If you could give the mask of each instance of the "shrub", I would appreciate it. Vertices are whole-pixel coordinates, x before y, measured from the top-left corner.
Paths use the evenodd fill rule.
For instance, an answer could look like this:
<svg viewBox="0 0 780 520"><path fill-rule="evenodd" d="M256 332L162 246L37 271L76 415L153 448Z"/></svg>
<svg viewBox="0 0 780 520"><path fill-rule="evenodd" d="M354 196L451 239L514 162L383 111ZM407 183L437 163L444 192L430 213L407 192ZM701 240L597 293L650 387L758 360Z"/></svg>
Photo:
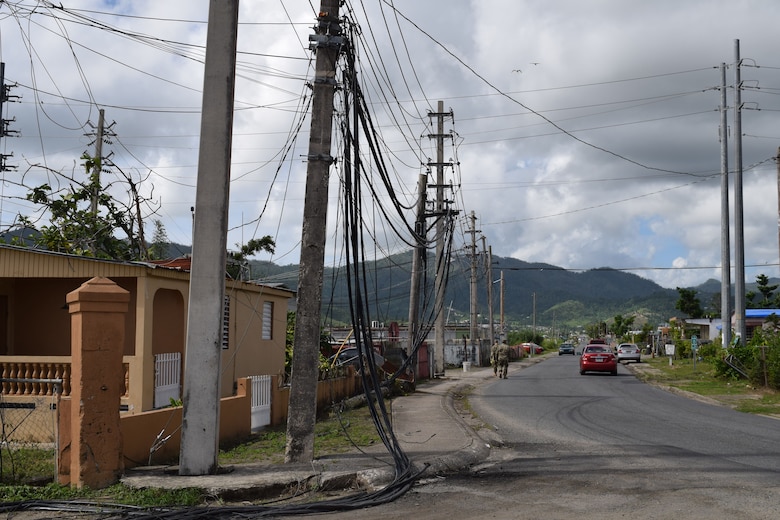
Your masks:
<svg viewBox="0 0 780 520"><path fill-rule="evenodd" d="M708 361L712 361L716 359L722 359L724 354L723 350L719 344L713 343L709 343L700 345L698 351L698 355L704 360Z"/></svg>

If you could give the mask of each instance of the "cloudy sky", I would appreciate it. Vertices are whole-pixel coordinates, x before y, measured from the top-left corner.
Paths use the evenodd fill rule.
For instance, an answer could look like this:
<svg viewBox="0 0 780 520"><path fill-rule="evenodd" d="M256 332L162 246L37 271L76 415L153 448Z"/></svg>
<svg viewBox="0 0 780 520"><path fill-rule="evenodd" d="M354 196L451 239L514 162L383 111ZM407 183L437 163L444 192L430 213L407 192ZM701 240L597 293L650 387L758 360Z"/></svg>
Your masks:
<svg viewBox="0 0 780 520"><path fill-rule="evenodd" d="M484 236L494 255L548 263L575 270L608 267L627 270L667 287L688 287L720 276L721 151L719 143L721 63L726 63L730 170L734 170L735 41L739 41L741 55L745 262L748 283L761 273L778 277L778 218L776 153L780 144L780 41L776 30L780 1L658 0L447 0L349 0L341 11L355 26L360 79L399 203L411 208L416 197L416 180L435 157L430 114L441 100L454 117L446 120L445 159L458 164L444 173L454 190L446 195L459 212L453 247L462 251L470 242L467 217L474 211L478 236ZM16 170L3 172L0 227L11 228L19 214L37 218L36 208L24 200L25 188L46 182L62 186L69 175L82 176L79 156L94 149L92 136L102 107L113 135L103 149L117 168L140 183L142 195L150 200L145 229L151 235L153 218L161 220L171 241L190 244L196 185L208 1L203 0L133 1L66 0L55 5L29 0L0 2L0 56L16 102L5 104L3 115L19 135L2 139L2 151ZM278 243L275 254L256 257L283 265L298 263L308 141L310 88L314 66L308 44L318 5L307 0L245 0L241 3L228 246L233 247L256 236L272 235ZM395 236L378 207L390 204L387 192L381 192L373 214L364 216L376 241L371 256L405 251L408 238ZM341 256L339 190L341 170L332 169L327 264L338 264ZM113 183L114 196L127 198L119 184ZM344 145L336 136L334 156Z"/></svg>

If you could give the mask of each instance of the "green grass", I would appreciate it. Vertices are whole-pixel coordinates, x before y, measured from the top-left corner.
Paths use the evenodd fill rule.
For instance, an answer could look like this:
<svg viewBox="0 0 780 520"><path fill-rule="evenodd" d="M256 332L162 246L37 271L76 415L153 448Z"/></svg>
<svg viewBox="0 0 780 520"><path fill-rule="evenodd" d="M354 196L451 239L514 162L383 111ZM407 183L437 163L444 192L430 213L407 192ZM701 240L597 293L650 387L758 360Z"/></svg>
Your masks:
<svg viewBox="0 0 780 520"><path fill-rule="evenodd" d="M760 398L742 401L734 408L739 411L747 413L770 415L780 415L780 394L774 392L762 395Z"/></svg>
<svg viewBox="0 0 780 520"><path fill-rule="evenodd" d="M109 504L127 504L142 507L166 507L205 504L211 499L198 489L165 490L157 489L136 489L117 484L101 490L79 489L52 483L41 486L25 485L21 479L0 483L0 502L10 502L30 500L79 500ZM365 447L381 442L367 407L362 407L337 414L332 412L329 416L317 422L315 426L315 457L348 451L356 446ZM218 460L220 465L252 462L283 463L286 440L286 426L265 429L246 441L219 451ZM14 469L17 476L45 474L50 480L54 474L54 456L51 450L26 449L14 451Z"/></svg>
<svg viewBox="0 0 780 520"><path fill-rule="evenodd" d="M52 479L55 473L55 449L42 449L35 447L24 447L10 450L3 446L0 450L0 484L21 484Z"/></svg>
<svg viewBox="0 0 780 520"><path fill-rule="evenodd" d="M104 489L94 490L86 488L78 489L53 483L42 486L18 485L0 486L0 502L11 502L31 500L49 501L53 500L62 501L82 500L96 503L133 505L140 507L163 507L197 505L203 503L205 498L200 490L196 489L163 490L157 489L135 489L119 484L114 485Z"/></svg>
<svg viewBox="0 0 780 520"><path fill-rule="evenodd" d="M366 447L381 442L367 407L362 407L338 413L332 412L328 418L317 422L315 426L314 455L317 457L329 454L346 452L355 447ZM273 428L268 428L244 442L220 451L218 460L221 465L228 464L254 462L281 463L284 459L286 439L286 429L284 425Z"/></svg>
<svg viewBox="0 0 780 520"><path fill-rule="evenodd" d="M666 356L657 358L643 358L643 364L651 366L654 370L648 371L644 370L638 375L644 380L660 383L714 399L741 412L771 415L780 415L780 395L776 391L753 387L748 381L743 379L737 380L716 377L713 366L705 361L697 361L695 368L692 359L674 360L671 366Z"/></svg>

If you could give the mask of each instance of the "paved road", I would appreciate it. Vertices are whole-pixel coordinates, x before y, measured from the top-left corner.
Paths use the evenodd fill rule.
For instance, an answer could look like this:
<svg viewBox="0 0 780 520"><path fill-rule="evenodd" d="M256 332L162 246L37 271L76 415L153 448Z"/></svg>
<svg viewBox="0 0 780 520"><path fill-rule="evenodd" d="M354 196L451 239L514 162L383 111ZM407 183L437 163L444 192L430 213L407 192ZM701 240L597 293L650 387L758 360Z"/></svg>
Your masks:
<svg viewBox="0 0 780 520"><path fill-rule="evenodd" d="M624 449L669 449L692 456L723 459L744 465L744 469L780 470L780 420L739 413L724 407L715 406L679 396L640 382L622 365L617 376L595 374L578 375L576 357L554 357L541 364L530 367L505 382L501 381L482 388L471 402L477 412L483 419L497 427L506 442L518 445L540 442L558 442L588 446L620 447Z"/></svg>
<svg viewBox="0 0 780 520"><path fill-rule="evenodd" d="M484 436L493 446L491 459L468 474L430 479L393 503L371 509L371 517L378 520L407 517L434 519L471 518L548 518L561 520L610 519L776 519L780 505L780 421L749 415L681 397L639 382L623 365L617 375L579 375L576 356L554 357L478 388L468 399L472 410L495 431ZM340 513L339 519L362 518L361 512Z"/></svg>
<svg viewBox="0 0 780 520"><path fill-rule="evenodd" d="M585 520L649 519L674 520L776 520L780 503L780 421L748 415L674 395L639 382L625 367L619 367L619 375L578 375L577 356L553 357L525 369L510 371L509 380L496 379L477 387L468 399L468 405L479 417L474 424L491 424L492 430L481 430L485 442L491 445L491 455L485 463L457 475L427 478L397 500L368 509L320 514L317 518L345 520L416 518L450 520L463 518ZM60 514L30 518L65 518Z"/></svg>

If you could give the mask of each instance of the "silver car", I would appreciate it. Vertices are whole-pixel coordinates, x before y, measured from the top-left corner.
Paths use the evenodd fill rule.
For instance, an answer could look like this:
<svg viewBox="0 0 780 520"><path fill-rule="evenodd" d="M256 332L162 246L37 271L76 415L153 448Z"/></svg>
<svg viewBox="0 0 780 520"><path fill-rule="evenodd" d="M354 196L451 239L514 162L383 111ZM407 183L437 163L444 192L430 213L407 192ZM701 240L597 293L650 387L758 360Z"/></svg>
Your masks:
<svg viewBox="0 0 780 520"><path fill-rule="evenodd" d="M638 363L641 362L641 354L640 350L636 344L630 343L622 343L618 345L616 350L617 356L618 361L633 361Z"/></svg>

